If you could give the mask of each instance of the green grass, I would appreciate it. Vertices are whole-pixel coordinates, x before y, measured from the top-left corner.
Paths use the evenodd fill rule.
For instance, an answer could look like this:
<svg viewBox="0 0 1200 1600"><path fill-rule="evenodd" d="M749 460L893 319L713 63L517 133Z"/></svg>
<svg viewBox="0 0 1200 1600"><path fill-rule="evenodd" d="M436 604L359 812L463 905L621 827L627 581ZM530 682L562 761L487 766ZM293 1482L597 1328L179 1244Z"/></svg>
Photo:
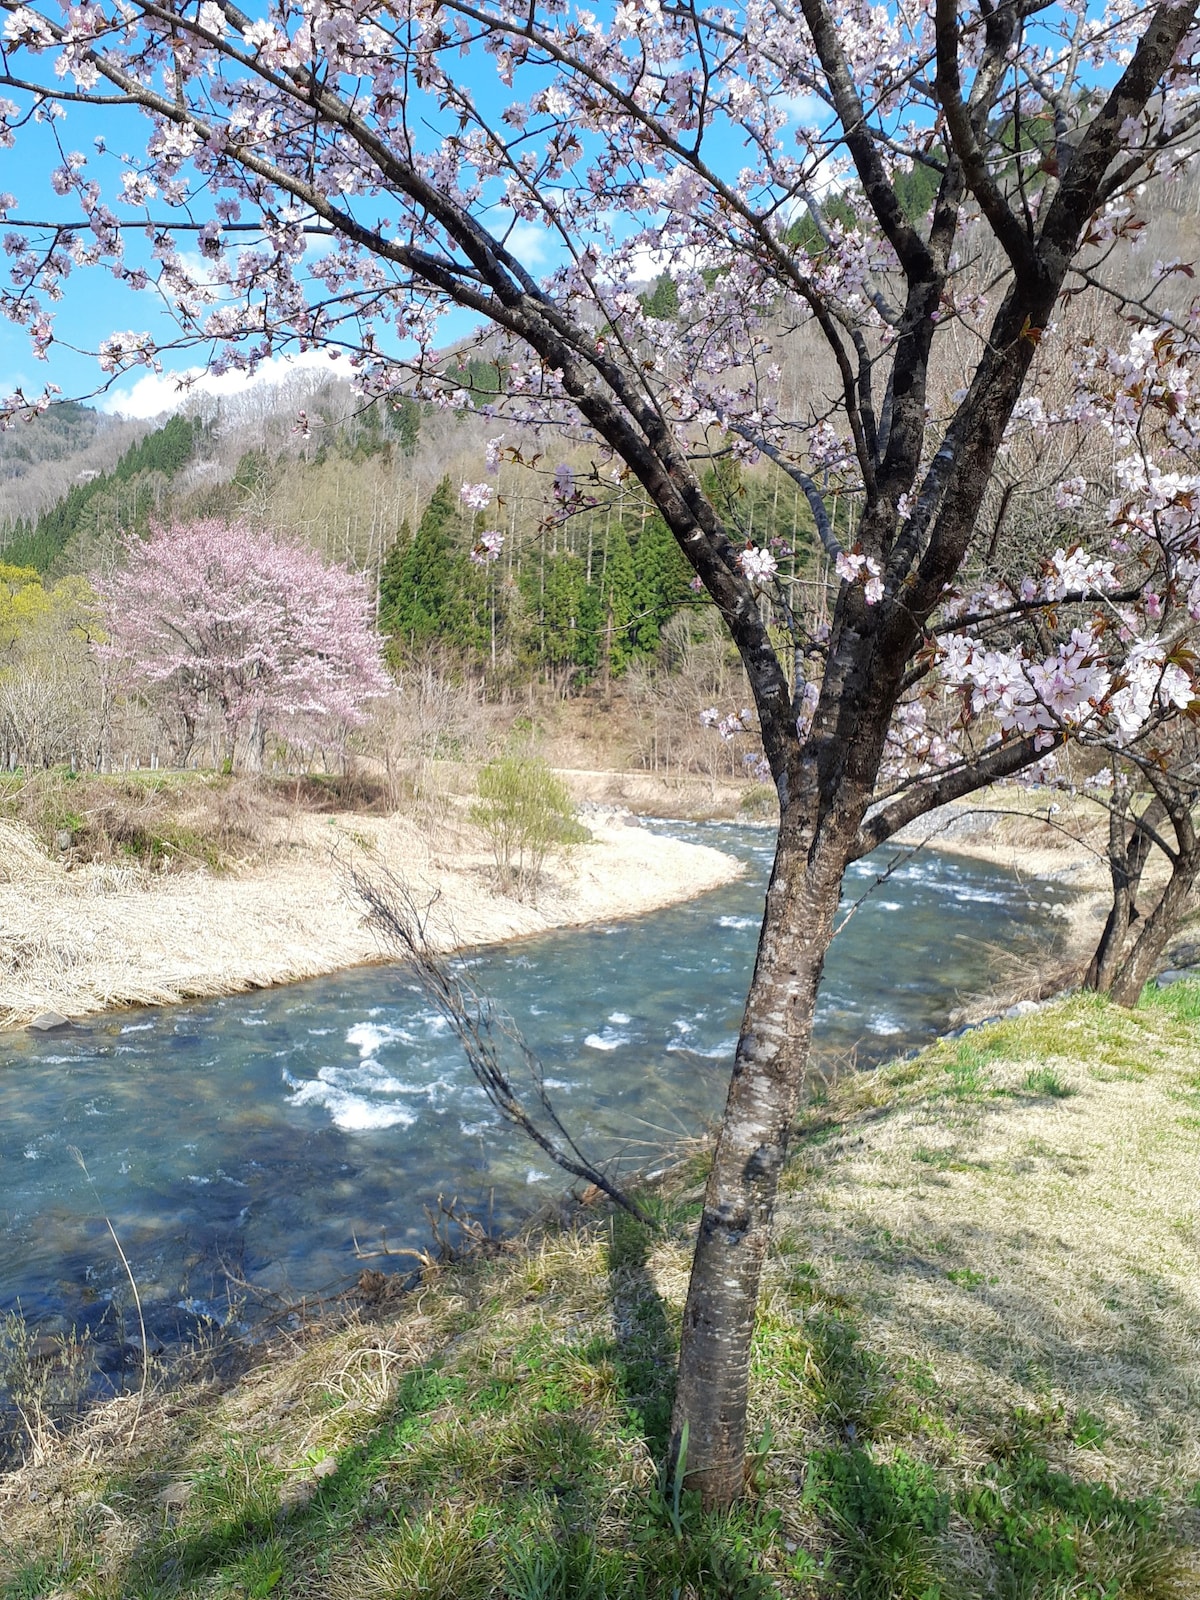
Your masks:
<svg viewBox="0 0 1200 1600"><path fill-rule="evenodd" d="M1030 1068L1021 1081L1021 1088L1032 1094L1061 1099L1068 1098L1076 1092L1053 1068L1046 1066Z"/></svg>
<svg viewBox="0 0 1200 1600"><path fill-rule="evenodd" d="M839 1084L804 1120L769 1265L752 1356L752 1492L734 1515L709 1517L662 1469L701 1163L646 1197L661 1226L654 1235L624 1215L523 1242L495 1258L441 1267L381 1322L354 1324L279 1347L234 1386L154 1400L130 1441L131 1402L123 1401L0 1486L1 1600L190 1600L276 1596L297 1600L766 1600L1185 1600L1200 1592L1200 1351L1194 1268L1197 1215L1177 1097L1200 1081L1193 1021L1200 994L1174 987L1127 1015L1086 997L936 1046L922 1058Z"/></svg>
<svg viewBox="0 0 1200 1600"><path fill-rule="evenodd" d="M1155 983L1147 985L1139 1002L1139 1011L1162 1014L1182 1022L1192 1022L1200 1020L1200 981L1179 981L1161 988Z"/></svg>

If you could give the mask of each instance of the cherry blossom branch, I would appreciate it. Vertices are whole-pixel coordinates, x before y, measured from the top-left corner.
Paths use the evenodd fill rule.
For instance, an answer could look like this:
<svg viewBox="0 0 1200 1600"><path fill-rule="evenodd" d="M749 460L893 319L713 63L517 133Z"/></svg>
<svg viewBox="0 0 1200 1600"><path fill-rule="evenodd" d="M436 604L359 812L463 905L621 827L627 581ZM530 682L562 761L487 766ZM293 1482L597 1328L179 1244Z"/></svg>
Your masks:
<svg viewBox="0 0 1200 1600"><path fill-rule="evenodd" d="M1036 612L1054 611L1060 606L1083 604L1102 605L1125 604L1141 599L1145 585L1140 583L1117 591L1083 590L1067 591L1053 598L1039 597L1026 600L1015 599L1010 603L985 612L970 613L954 617L941 624L928 628L927 632L935 638L963 632L970 627L990 628L1014 617Z"/></svg>
<svg viewBox="0 0 1200 1600"><path fill-rule="evenodd" d="M1002 744L951 769L920 781L870 816L860 827L850 860L856 860L876 849L905 826L941 805L960 799L1002 778L1013 776L1066 744L1066 734L1060 732L1032 735Z"/></svg>

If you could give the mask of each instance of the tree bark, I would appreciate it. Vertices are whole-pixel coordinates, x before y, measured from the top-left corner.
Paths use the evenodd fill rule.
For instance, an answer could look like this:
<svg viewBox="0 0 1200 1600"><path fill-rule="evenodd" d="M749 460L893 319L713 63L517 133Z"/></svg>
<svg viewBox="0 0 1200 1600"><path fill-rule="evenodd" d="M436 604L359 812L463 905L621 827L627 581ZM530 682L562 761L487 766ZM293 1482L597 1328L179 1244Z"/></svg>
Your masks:
<svg viewBox="0 0 1200 1600"><path fill-rule="evenodd" d="M1114 1001L1127 1008L1135 1005L1144 986L1154 974L1158 962L1171 935L1186 912L1200 866L1200 853L1193 844L1191 848L1181 852L1173 864L1171 876L1155 909L1146 920L1136 942L1113 979L1110 992Z"/></svg>
<svg viewBox="0 0 1200 1600"><path fill-rule="evenodd" d="M754 972L743 1018L725 1112L707 1186L683 1322L680 1362L672 1428L671 1465L711 1508L730 1505L743 1494L750 1346L777 1189L809 1057L815 1003L838 903L846 852L828 839L811 851L812 832L796 806L782 818Z"/></svg>
<svg viewBox="0 0 1200 1600"><path fill-rule="evenodd" d="M1148 831L1128 822L1130 795L1127 783L1124 787L1115 787L1110 811L1108 857L1112 887L1112 902L1104 929L1084 979L1084 987L1102 993L1109 992L1120 970L1129 930L1139 918L1136 901L1152 842ZM1166 809L1158 797L1153 798L1142 819L1149 827L1157 828L1166 816Z"/></svg>

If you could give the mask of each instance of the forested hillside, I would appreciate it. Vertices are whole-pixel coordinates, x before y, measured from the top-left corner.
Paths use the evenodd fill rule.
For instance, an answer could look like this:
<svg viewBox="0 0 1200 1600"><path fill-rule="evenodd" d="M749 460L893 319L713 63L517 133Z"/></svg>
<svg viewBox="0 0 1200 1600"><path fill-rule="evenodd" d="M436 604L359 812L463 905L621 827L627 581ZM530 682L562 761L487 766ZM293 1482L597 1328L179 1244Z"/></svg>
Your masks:
<svg viewBox="0 0 1200 1600"><path fill-rule="evenodd" d="M180 471L193 456L202 428L196 421L178 415L125 451L110 472L88 475L73 484L65 496L33 520L21 520L10 530L2 551L7 562L15 566L30 567L44 574L56 570L85 573L113 559L115 542L129 531L144 535L155 512L163 505Z"/></svg>
<svg viewBox="0 0 1200 1600"><path fill-rule="evenodd" d="M310 397L299 426L286 392L275 403L175 416L126 449L109 471L85 476L36 518L20 519L3 533L0 553L9 568L32 569L47 583L67 575L102 579L122 563L121 541L165 520L239 520L283 535L366 577L376 598L376 616L393 668L434 649L464 672L478 668L496 687L542 680L559 693L620 677L634 663L655 661L672 618L701 604L679 549L636 485L597 476L581 452L551 460L517 431L493 443L492 472L484 471L488 425L465 407L455 412L407 401L397 408L358 407L344 385L329 384ZM799 582L816 559L811 516L801 491L768 462L747 470L730 454L717 460L708 477L738 535L770 543ZM495 369L475 361L460 374L474 389L503 382ZM487 506L472 510L464 501L461 486L482 477ZM85 436L91 414L73 407L75 436Z"/></svg>
<svg viewBox="0 0 1200 1600"><path fill-rule="evenodd" d="M146 423L109 416L74 402L61 402L32 420L17 422L0 433L0 547L10 535L15 524L32 522L66 495L74 484L111 469L121 454L148 431Z"/></svg>

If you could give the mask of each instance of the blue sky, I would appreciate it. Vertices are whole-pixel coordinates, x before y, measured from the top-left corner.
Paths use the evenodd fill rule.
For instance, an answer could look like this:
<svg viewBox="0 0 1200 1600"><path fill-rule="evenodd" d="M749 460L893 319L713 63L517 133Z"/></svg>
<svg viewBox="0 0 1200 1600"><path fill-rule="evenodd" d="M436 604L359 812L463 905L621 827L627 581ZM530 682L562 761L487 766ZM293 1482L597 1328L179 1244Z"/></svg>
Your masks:
<svg viewBox="0 0 1200 1600"><path fill-rule="evenodd" d="M119 330L148 331L160 345L170 342L176 326L156 292L134 290L102 266L75 269L63 284L63 299L50 307L56 335L44 361L35 357L27 330L0 316L0 397L20 388L32 399L49 383L58 385L64 398L87 398L107 379L90 353L106 335ZM148 126L138 111L67 105L53 127L33 124L20 131L16 148L0 153L0 189L16 196L18 203L2 233L21 231L18 221L73 221L79 214L76 200L54 194L49 173L61 163L60 149L85 153L89 170L103 185L105 200L111 204L120 187L121 164L96 150L96 138L103 138L110 152L141 151ZM177 377L203 366L207 348L164 352L161 376L140 368L117 377L103 393L88 402L101 409L149 417L180 402ZM533 270L550 265L547 234L521 223L525 259ZM139 228L126 233L127 263L150 266L149 243ZM445 344L467 336L476 320L456 312L444 319ZM219 379L204 378L203 388L218 393L233 393L251 381L234 371ZM286 362L274 358L263 370L268 381L282 377ZM310 353L300 364L333 369L329 355ZM161 202L150 207L151 214L165 220L172 214ZM129 206L113 206L122 219L138 216ZM203 222L211 213L202 205L192 219ZM335 365L346 376L351 370L344 357ZM7 257L0 257L0 272L7 274ZM182 235L178 247L187 253L187 235Z"/></svg>
<svg viewBox="0 0 1200 1600"><path fill-rule="evenodd" d="M87 352L114 330L148 331L160 345L169 343L175 326L155 293L132 291L102 267L78 269L64 283L64 299L53 309L56 339L45 362L35 359L26 331L0 318L0 395L19 387L32 397L48 382L57 384L65 397L84 397L104 382L105 376ZM121 166L112 156L96 157L96 137L102 137L113 152L142 150L148 123L134 108L103 109L67 104L64 116L53 126L31 126L20 131L16 149L0 153L0 189L17 194L17 216L38 220L72 220L77 213L74 200L54 195L48 176L61 159L55 135L64 150L83 151L110 204L119 190ZM123 373L94 404L147 416L178 399L170 374L194 369L206 354L204 350L168 352L161 358L168 374L157 382L143 372ZM560 256L557 241L546 230L522 222L514 233L517 252L532 271L548 270ZM475 82L483 101L505 98L491 62L477 55L461 64ZM439 341L448 344L467 335L473 322L462 313L445 320ZM149 265L147 240L136 229L126 235L129 262ZM790 107L793 117L825 122L815 99ZM720 153L736 166L742 154L732 142ZM161 203L150 207L155 216L170 215ZM116 205L121 216L135 217L131 208ZM244 382L234 375L225 382L228 389ZM202 223L208 214L206 206L193 216ZM648 278L657 268L647 260Z"/></svg>
<svg viewBox="0 0 1200 1600"><path fill-rule="evenodd" d="M173 323L155 293L133 291L102 267L78 269L64 282L64 299L52 308L56 338L45 361L36 360L26 331L0 318L0 395L20 387L32 398L49 382L58 385L65 397L83 398L106 380L96 361L86 353L114 330L148 331L160 346L172 339ZM74 220L77 202L53 194L48 175L62 160L59 148L83 152L110 205L120 188L121 164L111 156L97 157L95 140L102 136L110 152L141 151L148 123L136 109L65 105L65 115L53 126L30 126L19 133L17 149L0 154L0 189L17 194L16 219ZM179 399L170 375L195 369L208 352L197 349L163 354L164 377L156 381L141 370L120 375L93 403L105 409L147 416ZM561 258L561 243L548 231L532 223L517 222L509 240L532 272L549 271ZM480 103L498 111L511 95L497 80L494 62L480 52L460 64L475 84ZM447 345L467 336L477 321L463 312L446 316L439 331L439 342ZM127 260L133 265L148 264L148 243L138 230L126 234ZM435 141L440 116L430 107L430 138ZM151 214L165 218L169 213L161 203L150 206ZM136 216L131 207L113 205L122 218ZM203 204L192 220L203 222L210 213ZM30 76L45 76L45 56ZM223 387L233 387L244 381L232 374ZM648 278L660 268L647 259ZM493 226L503 226L503 215L490 217ZM741 154L731 146L728 152L737 164ZM793 115L813 109L796 104ZM186 234L179 245L187 250Z"/></svg>
<svg viewBox="0 0 1200 1600"><path fill-rule="evenodd" d="M75 351L93 349L106 334L119 329L145 329L166 340L171 324L156 296L132 290L103 268L76 269L63 285L63 299L52 307L56 338L45 361L35 359L27 330L0 318L0 393L8 394L19 386L32 397L48 383L58 384L66 397L84 396L106 378L93 358ZM101 135L116 149L137 149L145 125L137 113L69 105L54 127L31 124L20 131L16 146L0 157L0 187L18 198L16 217L42 221L71 220L78 214L75 202L55 196L48 176L61 160L55 134L65 151L81 150L96 167L110 200L117 164L97 157L94 140ZM125 376L97 403L114 410L116 397L133 386ZM136 249L136 234L131 241L131 255ZM188 364L181 356L178 367Z"/></svg>

